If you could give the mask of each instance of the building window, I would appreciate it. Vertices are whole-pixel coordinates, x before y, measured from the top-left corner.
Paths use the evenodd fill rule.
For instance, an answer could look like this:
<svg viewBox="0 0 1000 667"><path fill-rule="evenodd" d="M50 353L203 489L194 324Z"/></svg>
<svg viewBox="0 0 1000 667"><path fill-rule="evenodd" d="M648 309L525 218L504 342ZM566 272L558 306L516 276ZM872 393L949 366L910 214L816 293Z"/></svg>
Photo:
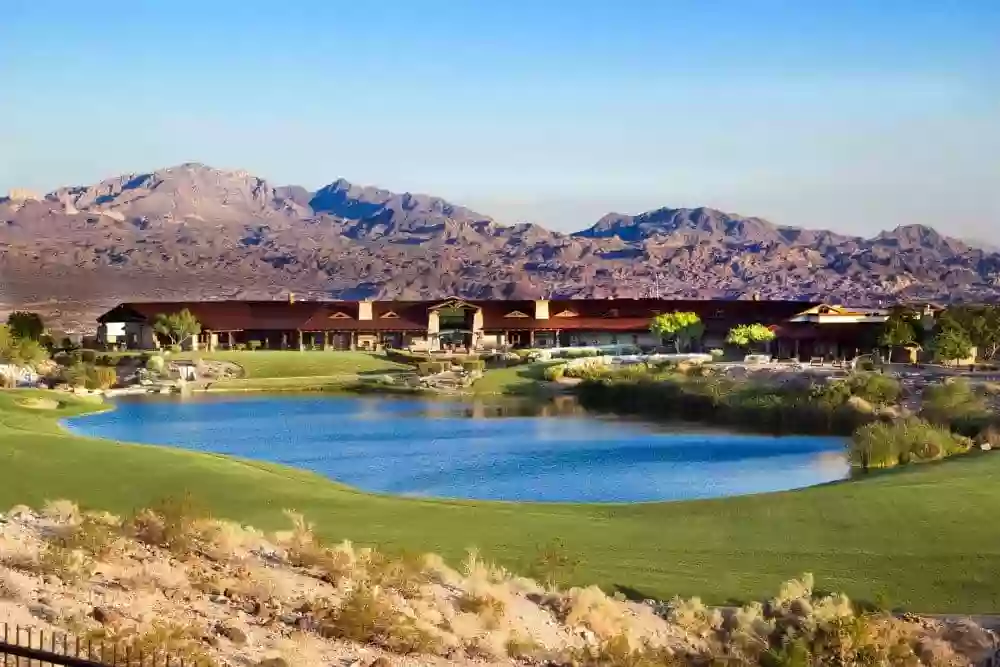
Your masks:
<svg viewBox="0 0 1000 667"><path fill-rule="evenodd" d="M398 319L399 316L395 313L393 311L389 311L381 316L381 318L386 319Z"/></svg>
<svg viewBox="0 0 1000 667"><path fill-rule="evenodd" d="M513 311L505 315L506 318L529 318L528 315L520 311Z"/></svg>
<svg viewBox="0 0 1000 667"><path fill-rule="evenodd" d="M340 311L331 314L329 319L351 319L350 315Z"/></svg>
<svg viewBox="0 0 1000 667"><path fill-rule="evenodd" d="M566 309L554 315L554 317L569 318L578 317L578 313L572 310Z"/></svg>

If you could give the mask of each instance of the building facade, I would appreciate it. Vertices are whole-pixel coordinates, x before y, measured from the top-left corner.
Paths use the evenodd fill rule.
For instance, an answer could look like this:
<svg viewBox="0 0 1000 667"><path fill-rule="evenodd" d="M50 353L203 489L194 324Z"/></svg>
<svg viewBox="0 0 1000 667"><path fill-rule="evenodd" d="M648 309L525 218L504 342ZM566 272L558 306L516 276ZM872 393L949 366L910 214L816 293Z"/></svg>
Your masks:
<svg viewBox="0 0 1000 667"><path fill-rule="evenodd" d="M374 349L384 347L422 351L609 345L660 346L663 342L648 329L656 314L684 311L696 312L706 328L698 347L704 350L723 348L726 335L733 325L759 323L772 327L778 336L771 349L777 356L807 358L817 356L839 358L874 348L877 328L886 316L878 311L858 311L814 302L786 301L628 299L518 300L473 300L449 298L431 301L233 301L124 303L99 317L99 343L133 349L154 349L162 344L152 327L157 315L189 310L199 320L203 331L184 346L196 349L240 349L244 347L267 349Z"/></svg>

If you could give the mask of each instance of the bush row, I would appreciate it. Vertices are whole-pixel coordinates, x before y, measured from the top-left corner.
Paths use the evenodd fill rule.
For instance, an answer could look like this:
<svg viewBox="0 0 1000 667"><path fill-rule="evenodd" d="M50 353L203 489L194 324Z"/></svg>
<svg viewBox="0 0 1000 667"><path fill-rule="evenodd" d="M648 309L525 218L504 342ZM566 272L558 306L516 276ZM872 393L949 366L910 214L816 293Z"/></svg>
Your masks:
<svg viewBox="0 0 1000 667"><path fill-rule="evenodd" d="M578 387L580 401L586 408L644 415L649 417L730 423L754 430L774 433L851 434L857 427L875 420L874 410L844 398L818 398L810 393L752 384L739 384L723 378L674 376L660 377L653 375L643 376L641 370L623 369L620 375L585 379Z"/></svg>

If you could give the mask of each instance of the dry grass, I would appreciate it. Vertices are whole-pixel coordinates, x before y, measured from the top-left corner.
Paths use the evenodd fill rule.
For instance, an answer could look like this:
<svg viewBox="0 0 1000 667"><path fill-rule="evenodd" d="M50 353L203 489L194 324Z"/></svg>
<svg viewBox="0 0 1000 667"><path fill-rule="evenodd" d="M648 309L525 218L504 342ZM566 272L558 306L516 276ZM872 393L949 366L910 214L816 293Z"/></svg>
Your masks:
<svg viewBox="0 0 1000 667"><path fill-rule="evenodd" d="M436 653L440 645L438 639L419 626L415 619L398 612L389 595L376 587L362 584L357 587L338 605L319 612L320 623L318 631L322 637L341 639L366 644L373 644L398 653Z"/></svg>
<svg viewBox="0 0 1000 667"><path fill-rule="evenodd" d="M334 664L331 654L347 645L371 645L393 653L439 655L455 659L512 660L594 667L653 667L711 665L724 658L727 664L790 667L814 664L956 667L978 660L991 646L992 636L972 625L957 631L940 623L858 613L846 596L817 594L811 574L786 582L774 598L723 613L694 599L674 599L664 610L608 595L597 586L546 590L470 552L456 571L439 557L354 548L348 541L329 548L315 538L312 526L300 515L289 513L292 529L270 539L254 529L217 521L178 508L143 510L123 526L116 517L77 511L71 503L49 503L44 520L27 510L24 520L0 525L0 556L7 565L33 574L56 574L61 583L0 568L0 596L23 606L38 596L70 598L56 602L59 626L90 630L87 637L107 643L94 657L107 657L107 651L183 656L187 664L255 664L267 656L298 666ZM92 630L98 618L84 618L98 604L114 615L101 630ZM549 551L549 564L566 564L559 550ZM245 637L234 638L219 629L236 625ZM208 628L231 639L219 643ZM96 565L100 577L89 579Z"/></svg>
<svg viewBox="0 0 1000 667"><path fill-rule="evenodd" d="M124 541L120 525L112 515L88 515L81 515L77 522L64 526L53 535L53 543L62 548L72 550L78 550L98 559L104 559L116 552L121 551Z"/></svg>
<svg viewBox="0 0 1000 667"><path fill-rule="evenodd" d="M133 517L126 527L129 534L139 541L151 546L163 548L177 555L188 555L204 541L203 535L204 523L207 518L207 513L188 494L179 498L170 497L161 501L151 508L142 510Z"/></svg>
<svg viewBox="0 0 1000 667"><path fill-rule="evenodd" d="M41 511L41 516L51 521L62 523L77 523L81 517L81 513L78 506L75 502L64 499L46 501Z"/></svg>
<svg viewBox="0 0 1000 667"><path fill-rule="evenodd" d="M0 569L0 600L20 601L25 599L32 587L30 579L21 573L6 569Z"/></svg>
<svg viewBox="0 0 1000 667"><path fill-rule="evenodd" d="M172 566L169 562L163 561L142 562L134 566L125 569L118 575L118 583L128 590L151 591L161 591L165 593L170 593L178 591L185 591L191 588L191 583L184 569Z"/></svg>
<svg viewBox="0 0 1000 667"><path fill-rule="evenodd" d="M218 664L204 648L203 639L207 634L204 628L193 624L155 622L147 628L126 627L120 628L106 627L88 634L85 639L95 644L93 658L107 662L114 656L118 667L144 667L157 659L165 661L168 655L172 660L196 667L214 667Z"/></svg>
<svg viewBox="0 0 1000 667"><path fill-rule="evenodd" d="M80 585L92 576L95 564L92 558L82 551L63 548L52 544L46 544L36 550L29 547L16 550L5 550L0 560L9 568L44 576L49 575L57 577L66 584Z"/></svg>

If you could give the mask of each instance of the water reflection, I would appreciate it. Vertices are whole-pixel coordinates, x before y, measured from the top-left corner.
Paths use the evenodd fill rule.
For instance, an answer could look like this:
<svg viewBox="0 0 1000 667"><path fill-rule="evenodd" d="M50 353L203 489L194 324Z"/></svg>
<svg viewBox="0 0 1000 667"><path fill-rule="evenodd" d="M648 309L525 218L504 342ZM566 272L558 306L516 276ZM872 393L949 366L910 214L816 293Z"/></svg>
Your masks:
<svg viewBox="0 0 1000 667"><path fill-rule="evenodd" d="M414 495L513 500L562 501L639 501L713 497L793 488L845 478L848 471L841 439L734 434L691 424L655 424L590 415L570 396L548 401L508 400L451 401L378 397L310 396L209 396L182 401L168 398L122 401L116 411L69 421L69 427L93 436L169 445L277 462L312 470L367 490Z"/></svg>

